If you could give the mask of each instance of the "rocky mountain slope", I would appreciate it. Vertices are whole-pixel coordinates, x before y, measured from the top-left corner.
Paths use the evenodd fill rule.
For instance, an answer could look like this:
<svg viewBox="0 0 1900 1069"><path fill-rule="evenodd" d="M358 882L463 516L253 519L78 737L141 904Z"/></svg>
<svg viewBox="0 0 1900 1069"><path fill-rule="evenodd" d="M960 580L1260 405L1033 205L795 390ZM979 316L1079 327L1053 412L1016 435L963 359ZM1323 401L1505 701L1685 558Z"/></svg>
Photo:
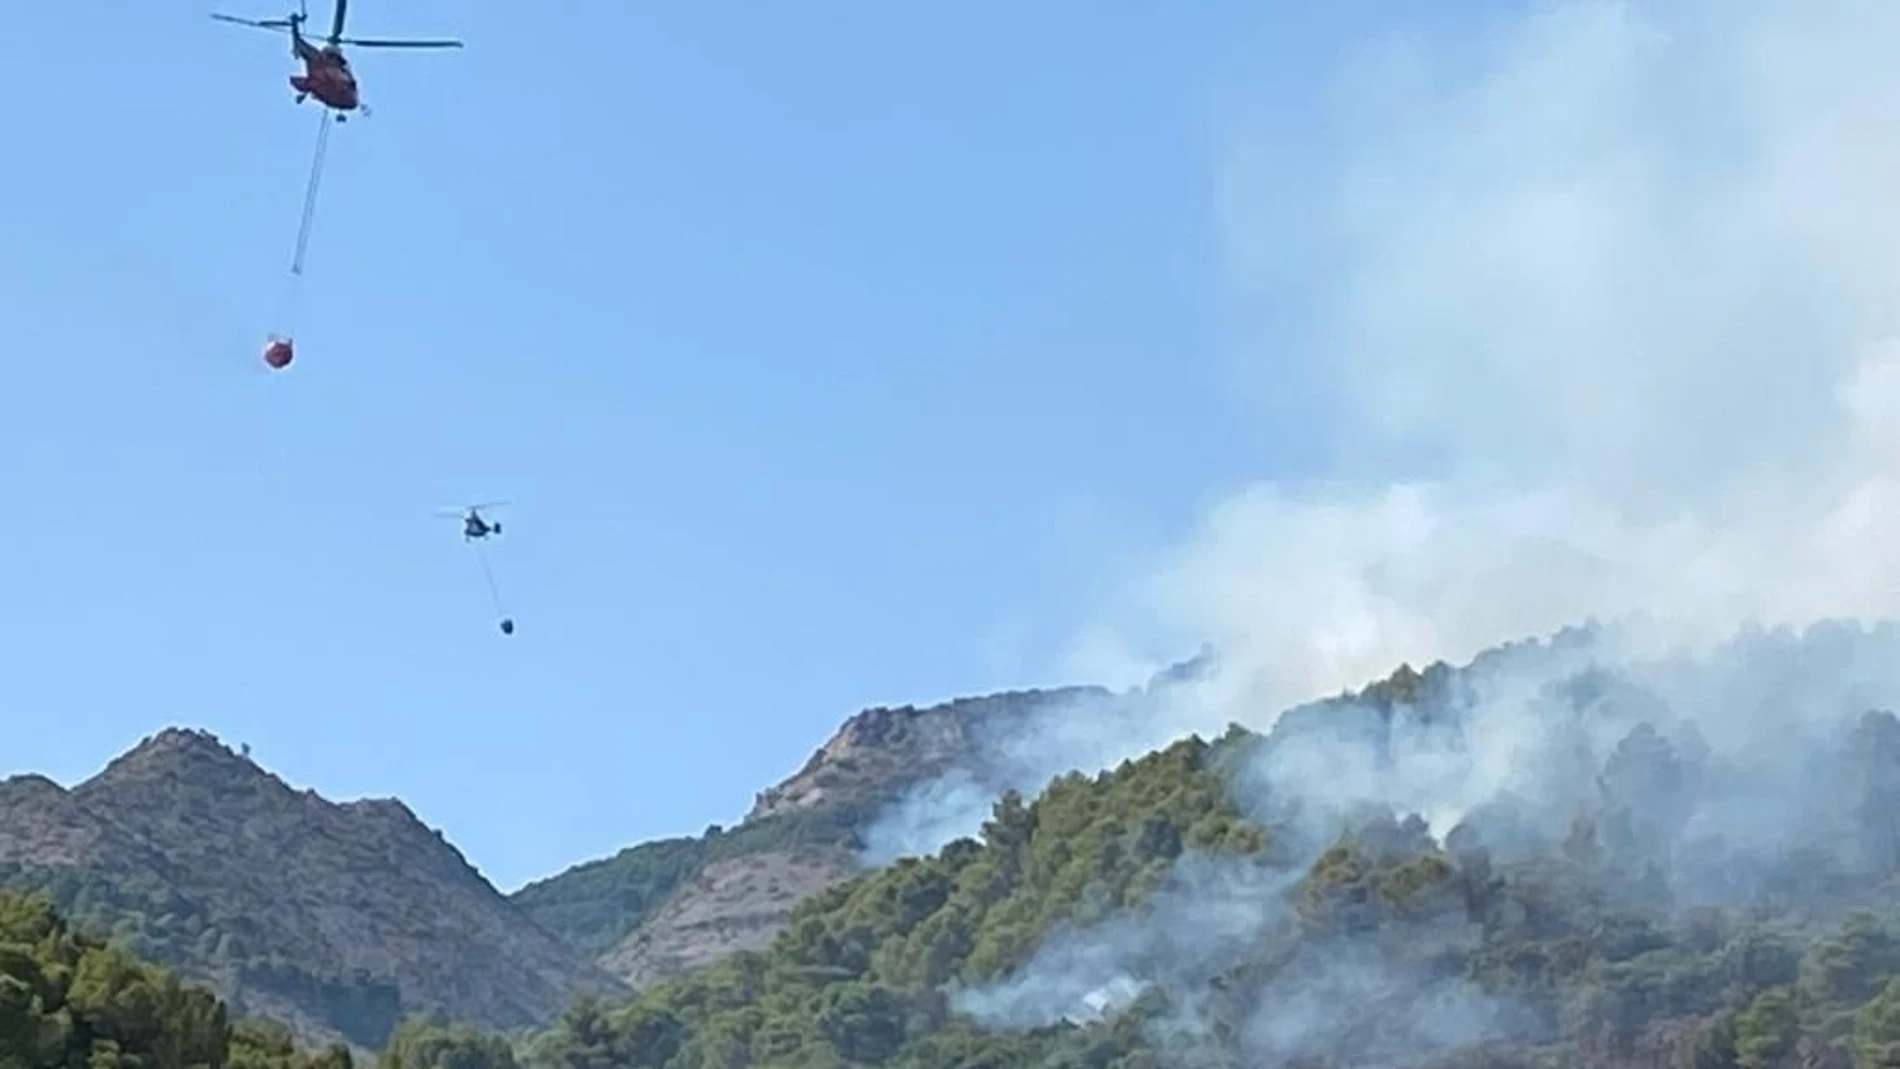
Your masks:
<svg viewBox="0 0 1900 1069"><path fill-rule="evenodd" d="M711 829L705 836L646 843L522 888L512 897L523 910L575 946L593 954L606 970L636 987L741 950L760 948L783 927L794 905L860 871L864 830L909 790L977 757L980 740L1030 727L1038 717L1115 697L1104 689L1079 687L1010 692L930 706L878 707L854 715L789 778L760 793L742 823L730 829Z"/></svg>
<svg viewBox="0 0 1900 1069"><path fill-rule="evenodd" d="M998 738L1034 736L1038 725L1122 699L1100 688L1061 688L964 699L927 707L872 707L851 718L789 778L759 794L742 822L698 835L643 843L502 897L450 844L396 800L337 803L292 788L204 732L171 728L143 741L90 780L68 789L37 775L0 781L0 886L44 891L73 920L214 987L237 1011L279 1018L309 1042L343 1039L365 1051L379 1047L403 1015L423 1011L501 1030L546 1022L580 992L621 993L768 943L798 905L866 868L866 833L921 784L995 758ZM979 789L1001 793L992 776Z"/></svg>
<svg viewBox="0 0 1900 1069"><path fill-rule="evenodd" d="M509 902L474 870L456 849L396 800L337 803L292 788L204 732L170 729L149 738L70 791L42 777L24 776L0 782L0 884L44 891L80 923L108 930L139 952L213 984L241 1012L266 1014L288 1023L306 1040L344 1039L363 1048L378 1048L403 1013L437 1011L503 1030L546 1021L578 990L613 991L618 985Z"/></svg>

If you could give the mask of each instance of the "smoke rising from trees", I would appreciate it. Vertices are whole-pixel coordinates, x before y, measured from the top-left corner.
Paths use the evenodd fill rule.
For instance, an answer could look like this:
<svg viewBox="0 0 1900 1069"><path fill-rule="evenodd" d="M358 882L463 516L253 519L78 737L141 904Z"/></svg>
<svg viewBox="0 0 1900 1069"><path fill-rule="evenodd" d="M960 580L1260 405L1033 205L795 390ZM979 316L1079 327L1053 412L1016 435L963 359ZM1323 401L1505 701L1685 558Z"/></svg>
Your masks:
<svg viewBox="0 0 1900 1069"><path fill-rule="evenodd" d="M974 829L1002 788L1031 792L1067 768L1105 768L1191 730L1209 736L1236 722L1267 736L1233 778L1249 813L1284 831L1281 875L1322 865L1343 830L1377 828L1447 855L1612 857L1631 874L1625 893L1679 920L1695 907L1793 898L1827 904L1900 863L1900 722L1877 711L1900 708L1900 632L1885 624L1900 602L1900 196L1900 69L1890 61L1900 10L1874 0L1686 2L1544 4L1498 17L1469 39L1392 35L1348 59L1329 95L1337 133L1320 182L1280 182L1302 144L1276 144L1272 128L1239 131L1220 178L1236 299L1298 282L1316 318L1306 362L1332 387L1337 465L1320 480L1250 486L1214 508L1193 537L1126 588L1118 612L1078 638L1077 648L1151 651L1137 667L1150 672L1184 645L1208 640L1219 653L1198 675L1071 710L996 742L979 761L908 799L873 835L883 854L929 850ZM1036 960L997 987L960 994L964 1008L997 1025L1076 1018L1152 990L1172 991L1187 1030L1229 947L1297 955L1256 996L1248 1042L1280 1056L1317 1048L1368 1022L1323 1014L1347 988L1422 1055L1506 1027L1513 1009L1443 985L1421 985L1433 948L1344 937L1321 962L1300 960L1298 895L1242 864L1197 859L1147 910L1051 937ZM1310 704L1409 665L1471 658L1344 703ZM1326 198L1291 208L1284 201L1316 187ZM1470 934L1447 920L1447 946Z"/></svg>

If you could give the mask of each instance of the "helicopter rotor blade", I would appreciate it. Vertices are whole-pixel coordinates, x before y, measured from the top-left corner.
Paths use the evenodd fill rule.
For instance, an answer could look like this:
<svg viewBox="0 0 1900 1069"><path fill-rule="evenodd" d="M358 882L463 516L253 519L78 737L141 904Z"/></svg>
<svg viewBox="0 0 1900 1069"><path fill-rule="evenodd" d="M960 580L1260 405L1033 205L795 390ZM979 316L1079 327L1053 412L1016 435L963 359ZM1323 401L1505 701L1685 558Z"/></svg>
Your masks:
<svg viewBox="0 0 1900 1069"><path fill-rule="evenodd" d="M460 40L444 39L404 40L398 39L367 39L333 38L332 43L368 48L461 48L465 46Z"/></svg>
<svg viewBox="0 0 1900 1069"><path fill-rule="evenodd" d="M210 17L215 20L262 29L273 30L289 29L292 24L289 20L282 19L259 20L242 18L213 12Z"/></svg>
<svg viewBox="0 0 1900 1069"><path fill-rule="evenodd" d="M433 510L433 514L444 517L462 519L468 517L470 513L499 508L507 506L509 503L504 500L471 505L451 507L444 507Z"/></svg>
<svg viewBox="0 0 1900 1069"><path fill-rule="evenodd" d="M330 37L330 43L334 45L339 43L343 33L347 8L347 0L336 0L333 22Z"/></svg>

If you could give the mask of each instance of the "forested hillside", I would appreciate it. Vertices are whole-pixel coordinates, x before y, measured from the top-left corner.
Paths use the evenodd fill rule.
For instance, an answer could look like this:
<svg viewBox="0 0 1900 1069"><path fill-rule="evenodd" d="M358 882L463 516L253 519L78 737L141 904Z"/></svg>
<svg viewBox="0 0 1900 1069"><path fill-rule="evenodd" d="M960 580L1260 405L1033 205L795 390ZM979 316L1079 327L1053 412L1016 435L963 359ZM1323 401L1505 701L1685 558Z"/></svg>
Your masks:
<svg viewBox="0 0 1900 1069"><path fill-rule="evenodd" d="M1791 865L1775 881L1791 893L1835 880L1825 909L1705 909L1674 917L1641 863L1584 823L1558 853L1502 863L1469 834L1450 849L1434 843L1419 823L1370 815L1311 864L1289 871L1266 835L1228 805L1220 771L1256 740L1238 734L1211 746L1192 740L1095 780L1065 779L1030 806L1007 798L982 838L830 891L805 906L771 948L655 988L621 1008L580 1007L530 1046L533 1062L551 1066L1223 1066L1274 1064L1385 1066L1420 1061L1450 1066L1637 1065L1754 1069L1798 1065L1892 1067L1900 1041L1900 945L1890 912L1836 912L1885 895L1884 875L1857 882ZM1876 734L1900 730L1884 714L1863 725Z"/></svg>
<svg viewBox="0 0 1900 1069"><path fill-rule="evenodd" d="M841 885L804 904L768 948L650 988L624 1006L581 1005L526 1046L525 1057L542 1066L1255 1066L1658 1066L1735 1069L1805 1066L1869 1069L1900 1064L1900 943L1893 892L1900 867L1900 719L1852 704L1892 683L1890 670L1863 655L1891 645L1894 635L1818 630L1806 636L1754 636L1700 665L1661 660L1639 671L1606 671L1583 640L1504 651L1467 670L1404 671L1363 694L1295 711L1266 736L1236 729L1212 744L1192 739L1095 777L1065 776L1032 803L1006 796L980 837ZM1402 803L1462 784L1472 804L1442 836ZM1473 789L1508 715L1520 765Z"/></svg>

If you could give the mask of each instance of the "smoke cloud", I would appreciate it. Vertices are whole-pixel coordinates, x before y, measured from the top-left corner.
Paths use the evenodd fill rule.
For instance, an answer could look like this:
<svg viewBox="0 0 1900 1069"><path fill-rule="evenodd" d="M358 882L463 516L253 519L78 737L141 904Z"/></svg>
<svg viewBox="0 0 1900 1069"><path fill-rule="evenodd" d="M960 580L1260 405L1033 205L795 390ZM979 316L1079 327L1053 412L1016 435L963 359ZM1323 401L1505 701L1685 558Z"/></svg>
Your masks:
<svg viewBox="0 0 1900 1069"><path fill-rule="evenodd" d="M1234 293L1242 303L1295 284L1316 321L1300 360L1333 385L1337 465L1323 479L1249 486L1213 508L1190 538L1122 591L1120 609L1076 638L1097 669L1102 650L1151 652L1115 675L1151 673L1184 647L1207 642L1220 651L1219 672L1158 702L1090 704L993 744L1001 758L952 793L966 801L1003 785L1031 790L1062 770L1101 768L1179 735L1237 722L1265 730L1283 708L1380 677L1402 662L1462 661L1491 646L1593 619L1647 622L1645 650L1714 646L1745 625L1893 617L1900 599L1900 245L1900 144L1889 117L1900 112L1900 70L1890 60L1900 9L1876 0L1831 0L1792 6L1760 0L1540 4L1443 40L1393 34L1348 57L1330 88L1333 139L1287 147L1271 128L1237 130L1218 174ZM935 822L920 798L891 848L931 849L981 816ZM1289 168L1321 180L1284 181Z"/></svg>
<svg viewBox="0 0 1900 1069"><path fill-rule="evenodd" d="M1461 863L1478 848L1497 864L1570 853L1584 816L1588 851L1610 859L1624 875L1605 888L1632 910L1666 923L1705 906L1734 907L1791 897L1816 916L1887 898L1900 857L1900 718L1870 710L1900 708L1900 627L1830 623L1801 629L1748 630L1709 649L1646 657L1631 650L1648 639L1643 629L1593 628L1489 651L1465 667L1424 672L1397 701L1330 701L1288 709L1245 754L1232 780L1233 799L1248 817L1274 830L1274 857L1182 857L1164 890L1139 910L1048 934L1030 960L993 985L954 993L957 1008L992 1028L1028 1028L1109 1018L1151 995L1165 1000L1145 1025L1168 1064L1195 1065L1203 1048L1229 1049L1256 1059L1351 1056L1381 1065L1415 1064L1478 1041L1541 1035L1549 1022L1461 974L1486 932L1457 894L1428 900L1422 912L1393 927L1339 927L1302 898L1315 863L1347 833L1369 860L1402 861L1439 850Z"/></svg>
<svg viewBox="0 0 1900 1069"><path fill-rule="evenodd" d="M958 728L969 738L967 763L911 789L862 831L864 863L880 866L898 857L931 854L953 839L976 836L1000 795L1009 789L1033 796L1053 778L1074 770L1109 767L1132 755L1167 745L1181 734L1173 688L1184 680L1179 672L1157 676L1148 687L1121 694L1090 688L1038 698L1031 708L1018 715L965 715Z"/></svg>
<svg viewBox="0 0 1900 1069"><path fill-rule="evenodd" d="M1337 386L1338 470L1318 486L1254 485L1214 509L1194 538L1130 591L1122 632L1170 642L1211 640L1220 650L1237 714L1277 708L1382 675L1401 661L1462 660L1491 645L1579 622L1647 614L1669 640L1708 646L1743 624L1891 616L1900 599L1900 260L1900 140L1890 136L1900 80L1889 49L1900 11L1873 1L1539 5L1487 27L1480 42L1388 41L1345 70L1337 90L1337 143L1307 237L1238 222L1226 232L1241 292L1267 285L1307 264L1319 341L1309 356ZM1236 206L1283 195L1254 153L1238 153L1222 175L1230 219L1268 217Z"/></svg>
<svg viewBox="0 0 1900 1069"><path fill-rule="evenodd" d="M958 992L953 1001L957 1008L989 1026L1026 1029L1064 1020L1082 1024L1112 1016L1152 989L1160 989L1176 1000L1191 999L1221 973L1240 964L1255 942L1287 918L1280 899L1292 881L1285 873L1248 862L1186 854L1141 914L1123 916L1083 929L1060 927L1046 937L1034 961L1007 981L992 987Z"/></svg>
<svg viewBox="0 0 1900 1069"><path fill-rule="evenodd" d="M1250 812L1300 831L1315 851L1364 803L1419 815L1440 839L1461 827L1502 852L1561 839L1581 805L1624 820L1602 834L1657 865L1678 905L1741 900L1759 891L1791 849L1819 845L1850 866L1895 851L1863 819L1886 773L1844 774L1856 749L1887 756L1888 724L1854 719L1867 708L1900 706L1900 631L1815 621L1892 619L1900 607L1900 188L1899 6L1877 0L1532 4L1474 29L1382 38L1348 59L1329 91L1332 140L1288 147L1268 128L1239 130L1220 171L1220 204L1236 301L1296 293L1313 318L1300 359L1328 387L1335 465L1319 479L1248 486L1211 510L1192 536L1124 590L1117 611L1077 638L1077 651L1152 650L1135 668L1150 672L1184 645L1209 641L1220 653L1207 675L1091 705L1089 745L1061 748L1060 718L1025 733L1043 746L1036 761L963 772L958 819L930 823L928 789L910 799L908 848L929 850L981 820L973 800L1071 768L1100 769L1187 731L1209 733L1235 721L1270 735L1234 788ZM997 988L960 994L967 1010L997 1024L1086 1018L1091 1005L1160 987L1187 999L1209 979L1172 947L1272 946L1285 899L1198 860L1151 912L1052 938L1035 961ZM1298 975L1312 1012L1284 990L1251 1022L1254 1049L1283 1055L1350 1026L1319 1013L1328 986L1420 994L1416 968L1383 948L1358 946ZM1436 678L1438 710L1301 705L1411 665L1476 658L1468 671ZM1509 1012L1471 996L1456 1014L1426 1015L1470 1039ZM1612 625L1479 657L1482 650L1592 620ZM1282 181L1289 166L1319 180Z"/></svg>

